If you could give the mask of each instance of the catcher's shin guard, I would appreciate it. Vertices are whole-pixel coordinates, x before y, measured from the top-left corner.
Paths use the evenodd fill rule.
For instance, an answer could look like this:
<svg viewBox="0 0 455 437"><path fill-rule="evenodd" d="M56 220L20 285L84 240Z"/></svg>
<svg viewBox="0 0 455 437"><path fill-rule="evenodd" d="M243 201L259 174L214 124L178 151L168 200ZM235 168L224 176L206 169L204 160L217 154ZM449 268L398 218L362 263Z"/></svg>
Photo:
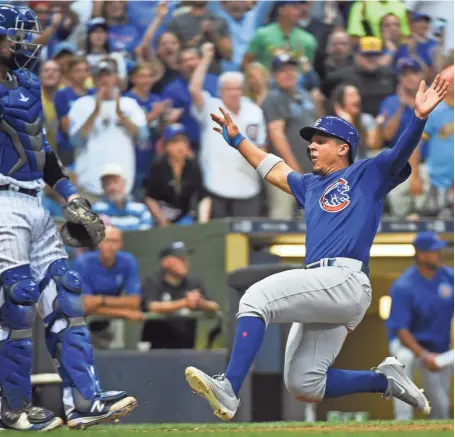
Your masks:
<svg viewBox="0 0 455 437"><path fill-rule="evenodd" d="M0 276L0 283L4 293L4 302L0 310L0 385L2 389L2 410L15 411L21 411L31 403L32 333L32 327L35 310L35 305L39 298L39 288L32 278L29 265L24 265L3 272Z"/></svg>
<svg viewBox="0 0 455 437"><path fill-rule="evenodd" d="M43 318L46 328L46 342L55 365L62 379L64 392L71 391L74 395L75 401L92 400L100 391L99 381L95 373L93 351L89 332L85 323L81 296L82 286L82 281L79 274L68 269L66 260L61 259L54 262L49 266L47 274L40 284L40 289L45 290L53 280L57 289L53 298L52 311Z"/></svg>

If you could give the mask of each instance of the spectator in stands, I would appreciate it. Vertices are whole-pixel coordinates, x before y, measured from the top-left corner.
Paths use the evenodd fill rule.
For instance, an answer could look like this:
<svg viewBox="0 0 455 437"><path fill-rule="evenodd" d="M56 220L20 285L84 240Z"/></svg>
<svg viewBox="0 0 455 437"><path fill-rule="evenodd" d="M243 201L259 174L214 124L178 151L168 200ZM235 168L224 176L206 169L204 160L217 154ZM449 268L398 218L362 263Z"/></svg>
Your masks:
<svg viewBox="0 0 455 437"><path fill-rule="evenodd" d="M255 62L249 64L246 68L245 73L245 88L244 92L245 96L249 97L254 103L260 107L262 107L262 105L269 92L269 84L270 76L269 72L262 64Z"/></svg>
<svg viewBox="0 0 455 437"><path fill-rule="evenodd" d="M365 37L360 40L359 52L355 55L355 64L341 69L328 75L322 87L323 93L330 92L338 85L345 82L355 84L359 89L362 99L364 111L376 117L380 104L385 97L395 92L396 78L390 67L381 67L381 59L383 54L382 47L382 42L379 38L369 37Z"/></svg>
<svg viewBox="0 0 455 437"><path fill-rule="evenodd" d="M108 28L109 38L109 45L112 51L120 52L127 56L134 52L135 47L139 44L141 36L140 32L134 24L129 22L129 18L127 12L127 0L102 1L100 15L105 21ZM98 17L96 10L93 17Z"/></svg>
<svg viewBox="0 0 455 437"><path fill-rule="evenodd" d="M155 144L158 139L161 126L163 122L170 103L165 100L160 96L151 92L152 87L157 78L157 72L154 64L149 63L147 64L139 64L134 68L130 74L130 79L132 87L124 96L133 98L143 110L146 117L148 129L148 138L142 143L136 144L136 171L135 190L139 188L147 175L151 164L155 154Z"/></svg>
<svg viewBox="0 0 455 437"><path fill-rule="evenodd" d="M253 5L249 2L243 1L224 1L216 0L208 2L208 8L214 15L219 16L226 20L232 41L232 61L223 61L223 71L239 71L244 57L250 41L253 37L257 29L265 24L266 18L274 4L274 1L260 1Z"/></svg>
<svg viewBox="0 0 455 437"><path fill-rule="evenodd" d="M153 52L154 40L159 29L163 27L163 21L169 14L168 1L160 1L156 6L155 13L153 14L153 18L148 24L147 28L146 28L140 43L135 50L136 61L139 63L155 61L155 53ZM165 30L161 34L167 31Z"/></svg>
<svg viewBox="0 0 455 437"><path fill-rule="evenodd" d="M54 150L56 149L56 137L58 129L58 119L53 99L56 92L59 86L61 77L61 72L59 64L51 59L43 64L42 64L39 77L41 82L41 97L42 101L46 134L48 140Z"/></svg>
<svg viewBox="0 0 455 437"><path fill-rule="evenodd" d="M180 75L166 85L161 94L166 99L170 100L173 108L180 110L180 117L170 122L177 121L185 126L189 138L191 143L191 149L197 152L200 148L200 128L198 122L191 113L192 100L189 88L189 82L197 67L201 61L201 57L195 48L188 48L181 51L179 57L179 67ZM207 73L204 80L203 89L209 93L213 97L218 96L218 78L215 74Z"/></svg>
<svg viewBox="0 0 455 437"><path fill-rule="evenodd" d="M335 115L351 123L357 130L360 137L360 141L356 159L363 159L371 157L375 155L382 145L381 137L377 129L375 118L371 115L362 111L362 103L359 91L355 85L345 84L340 84L334 91L332 95L331 102L332 109L331 114Z"/></svg>
<svg viewBox="0 0 455 437"><path fill-rule="evenodd" d="M122 231L130 231L147 230L152 227L152 217L147 207L142 203L135 202L127 198L125 190L125 181L121 167L116 164L107 164L101 171L101 183L104 193L103 199L92 206L92 210L101 215L109 217L111 224Z"/></svg>
<svg viewBox="0 0 455 437"><path fill-rule="evenodd" d="M405 0L406 7L408 11L409 21L412 22L412 17L416 14L430 17L433 24L433 37L436 37L442 49L442 55L447 56L454 48L454 2L442 0ZM413 33L418 33L423 37L428 37L424 33L428 27L422 22L419 23L420 31L413 29ZM435 65L435 71L441 71L441 69ZM443 22L439 21L442 19L444 20Z"/></svg>
<svg viewBox="0 0 455 437"><path fill-rule="evenodd" d="M286 161L288 165L296 171L306 173L312 171L312 164L308 157L306 149L299 134L302 125L313 125L316 120L316 108L308 92L297 88L298 78L298 62L288 54L281 54L273 59L272 70L276 87L270 91L263 104L263 109L267 127L270 146L274 153ZM295 207L295 198L271 186L268 190L269 200L269 217L277 219L292 219Z"/></svg>
<svg viewBox="0 0 455 437"><path fill-rule="evenodd" d="M447 244L432 232L421 232L416 237L413 244L415 248L415 265L407 269L394 283L390 291L392 302L390 316L387 322L390 352L404 365L404 371L412 379L415 368L419 367L426 395L431 405L430 419L448 419L450 415L450 399L449 394L454 364L441 369L438 365L438 355L450 351L451 330L454 307L454 270L443 264L441 251ZM398 400L394 400L395 416L396 420L412 420L413 415L412 407Z"/></svg>
<svg viewBox="0 0 455 437"><path fill-rule="evenodd" d="M387 147L393 147L413 116L414 112L415 96L419 87L420 83L424 76L419 62L412 58L403 58L398 62L397 67L399 76L399 80L396 93L384 99L380 106L379 111L383 118L383 122L381 128L383 138ZM410 178L390 192L388 197L391 210L391 214L396 217L405 217L412 212L415 212L422 207L424 199L421 190L411 186L411 178ZM425 168L422 168L421 174L426 176Z"/></svg>
<svg viewBox="0 0 455 437"><path fill-rule="evenodd" d="M201 146L200 159L205 187L212 197L214 218L235 217L256 217L260 215L260 203L261 181L257 173L241 156L236 150L224 147L222 136L215 132L210 117L210 113L219 112L219 107L223 106L230 114L246 137L260 146L265 146L266 136L266 128L262 110L248 98L243 97L244 75L238 72L228 72L221 74L219 84L220 98L211 97L202 87L207 70L214 56L214 46L209 43L202 48L203 56L191 79L189 88L193 101L193 113L201 125Z"/></svg>
<svg viewBox="0 0 455 437"><path fill-rule="evenodd" d="M384 138L388 147L393 147L401 134L408 124L414 113L415 95L417 93L421 80L423 80L423 74L420 63L412 58L404 58L398 62L397 66L399 77L396 93L387 97L380 103L379 111L385 118L383 128L383 132Z"/></svg>
<svg viewBox="0 0 455 437"><path fill-rule="evenodd" d="M77 48L74 44L69 42L63 41L55 46L52 59L58 63L60 67L61 75L61 82L60 80L62 86L67 86L68 84L67 76L68 72L68 68L70 60L77 52Z"/></svg>
<svg viewBox="0 0 455 437"><path fill-rule="evenodd" d="M90 91L84 86L89 76L88 64L85 58L77 56L73 56L68 64L68 69L67 80L68 86L57 90L54 96L54 104L58 119L58 130L56 139L58 155L64 166L69 166L73 164L74 160L74 149L71 144L68 136L69 124L68 114L74 101L83 96L87 95Z"/></svg>
<svg viewBox="0 0 455 437"><path fill-rule="evenodd" d="M41 55L43 59L50 59L54 57L56 48L61 42L66 41L71 34L73 30L79 23L78 15L70 9L70 2L33 1L28 3L30 7L35 10L44 30L36 39L34 43L44 45Z"/></svg>
<svg viewBox="0 0 455 437"><path fill-rule="evenodd" d="M114 51L111 47L109 39L108 26L106 22L103 18L94 18L87 24L87 33L84 50L80 54L86 57L89 64L92 75L101 61L108 56L115 60L117 64L119 76L122 81L126 79L127 73L125 58L121 53Z"/></svg>
<svg viewBox="0 0 455 437"><path fill-rule="evenodd" d="M137 262L132 254L121 251L123 243L121 231L113 226L107 226L105 239L99 244L99 251L82 253L74 260L73 269L81 275L84 284L83 291L83 304L86 315L106 316L106 319L119 318L131 320L143 320L143 315L140 310L141 300L141 288ZM95 347L104 348L112 341L112 335L109 331L110 322L106 320L93 322L88 325L92 335L92 341Z"/></svg>
<svg viewBox="0 0 455 437"><path fill-rule="evenodd" d="M134 99L121 96L118 87L118 74L108 62L101 62L95 77L96 95L88 95L76 100L69 113L69 130L72 143L78 150L75 169L78 179L78 184L92 202L97 200L103 193L100 181L100 170L107 164L116 164L121 165L126 182L126 194L131 192L135 179L135 146L136 142L146 141L148 134L146 118L143 111Z"/></svg>
<svg viewBox="0 0 455 437"><path fill-rule="evenodd" d="M435 112L431 114L425 126L422 140L427 141L424 158L429 177L430 188L424 202L423 215L428 216L435 216L452 219L453 215L454 168L453 164L454 156L454 66L450 65L440 75L449 81L449 87L445 101L440 104ZM417 165L421 160L422 148L419 148L410 159L413 170L410 180L414 191L420 193L425 192L425 176L421 171L422 167Z"/></svg>
<svg viewBox="0 0 455 437"><path fill-rule="evenodd" d="M337 71L354 65L354 56L353 56L351 44L349 36L345 30L337 29L331 33L328 39L326 52L321 52L321 56L315 61L315 69L321 80L323 87L322 91L326 96L330 96L332 90L328 89L324 89L324 85L326 78L328 75Z"/></svg>
<svg viewBox="0 0 455 437"><path fill-rule="evenodd" d="M335 24L336 10L335 8L329 8L326 13L323 21L311 15L311 11L314 5L314 1L312 0L301 1L301 17L298 23L300 28L313 35L317 42L319 47L324 48L327 46L328 37L334 29Z"/></svg>
<svg viewBox="0 0 455 437"><path fill-rule="evenodd" d="M160 265L160 270L144 279L142 289L143 310L163 314L167 314L175 317L163 320L149 320L145 322L141 341L147 341L151 343L153 349L171 349L194 348L196 333L196 319L185 317L193 310L209 312L215 312L219 310L218 304L207 297L204 285L200 278L189 276L189 269L188 254L191 253L182 242L175 242L159 251Z"/></svg>
<svg viewBox="0 0 455 437"><path fill-rule="evenodd" d="M316 39L309 33L298 27L298 24L301 17L301 8L300 1L281 1L277 3L278 11L278 22L270 24L259 29L251 40L243 61L243 69L252 61L257 61L270 68L272 60L278 52L285 52L291 54L297 59L301 57L307 57L312 63L317 45Z"/></svg>
<svg viewBox="0 0 455 437"><path fill-rule="evenodd" d="M381 38L383 43L383 56L381 64L385 66L390 66L395 67L396 60L400 56L398 52L400 51L404 41L401 32L399 18L393 14L386 14L381 18L380 23Z"/></svg>
<svg viewBox="0 0 455 437"><path fill-rule="evenodd" d="M171 223L182 225L188 225L193 223L193 203L197 202L198 216L199 222L204 223L208 221L211 211L211 202L206 193L203 186L201 173L198 162L191 157L190 144L186 130L182 124L173 124L166 127L163 134L165 154L153 161L149 172L149 176L145 181L145 202L158 225L165 226Z"/></svg>
<svg viewBox="0 0 455 437"><path fill-rule="evenodd" d="M374 36L378 38L381 36L380 24L381 18L388 14L393 14L399 18L401 31L402 35L408 36L410 33L406 8L403 2L392 0L371 0L367 1L361 0L357 0L351 7L349 15L348 32L352 37L357 38L368 36Z"/></svg>
<svg viewBox="0 0 455 437"><path fill-rule="evenodd" d="M181 46L177 35L171 32L165 30L158 39L156 54L157 58L160 62L163 70L161 79L157 81L152 90L155 94L160 94L166 85L176 79L180 75L179 68L179 57Z"/></svg>
<svg viewBox="0 0 455 437"><path fill-rule="evenodd" d="M232 44L227 23L224 19L211 13L207 7L207 1L189 1L185 4L191 7L189 11L174 16L167 29L177 35L183 48L186 47L200 48L204 43L209 42L213 43L216 50L215 55L209 70L210 73L218 74L222 71L220 63L222 59L231 60L232 56Z"/></svg>

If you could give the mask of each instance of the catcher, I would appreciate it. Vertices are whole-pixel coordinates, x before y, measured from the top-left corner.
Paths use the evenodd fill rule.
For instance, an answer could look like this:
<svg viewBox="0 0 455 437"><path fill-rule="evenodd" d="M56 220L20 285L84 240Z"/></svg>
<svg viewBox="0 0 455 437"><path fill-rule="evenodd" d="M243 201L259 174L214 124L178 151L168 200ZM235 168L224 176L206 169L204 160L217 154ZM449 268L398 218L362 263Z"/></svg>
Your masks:
<svg viewBox="0 0 455 437"><path fill-rule="evenodd" d="M88 201L79 197L47 141L43 127L43 113L39 80L31 72L39 58L40 46L32 42L41 31L40 24L34 12L23 6L0 4L1 27L0 32L0 384L1 391L0 427L24 431L46 431L62 425L62 420L46 409L32 406L31 372L32 366L32 325L36 309L40 311L45 325L47 346L63 382L63 400L68 427L82 428L126 415L136 407L136 400L123 392L116 391L102 392L94 367L94 359L89 333L85 324L81 296L82 284L80 276L69 269L63 243L73 246L95 248L104 237L104 224L92 210ZM61 232L61 239L50 216L42 207L38 194L45 182L65 199L64 214L66 221Z"/></svg>

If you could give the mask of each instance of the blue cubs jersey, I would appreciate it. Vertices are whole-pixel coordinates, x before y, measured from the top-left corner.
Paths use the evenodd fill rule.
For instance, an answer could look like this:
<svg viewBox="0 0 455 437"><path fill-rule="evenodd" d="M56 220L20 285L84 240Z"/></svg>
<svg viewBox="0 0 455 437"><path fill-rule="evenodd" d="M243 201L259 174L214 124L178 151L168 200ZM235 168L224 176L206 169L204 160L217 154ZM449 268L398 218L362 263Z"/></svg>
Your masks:
<svg viewBox="0 0 455 437"><path fill-rule="evenodd" d="M390 341L397 337L397 331L401 329L408 329L420 344L429 351L435 353L442 353L447 351L450 345L451 325L454 312L454 270L448 267L441 267L432 279L427 279L421 276L417 267L412 265L392 285L390 292L392 300L391 312L386 324Z"/></svg>
<svg viewBox="0 0 455 437"><path fill-rule="evenodd" d="M115 262L113 266L109 268L104 267L101 263L99 257L100 257L99 250L95 252L87 252L82 254L74 260L73 269L79 273L83 279L84 283L83 293L89 295L96 295L119 296L123 293L127 295L136 295L140 294L140 281L137 263L133 255L129 253L121 251L117 253Z"/></svg>
<svg viewBox="0 0 455 437"><path fill-rule="evenodd" d="M41 100L41 87L38 78L33 74L25 70L18 70L9 72L6 80L0 82L0 173L20 181L30 181L42 178L45 161L45 153L52 150L46 139L43 127L44 123L43 112Z"/></svg>
<svg viewBox="0 0 455 437"><path fill-rule="evenodd" d="M323 177L312 174L301 174L293 172L288 175L288 183L299 205L305 209L306 237L306 252L305 263L309 264L323 258L336 257L345 257L359 260L368 264L371 246L378 228L383 208L383 199L386 194L410 175L410 166L406 165L398 175L394 176L387 174L387 164L379 154L376 158L357 161L352 165Z"/></svg>

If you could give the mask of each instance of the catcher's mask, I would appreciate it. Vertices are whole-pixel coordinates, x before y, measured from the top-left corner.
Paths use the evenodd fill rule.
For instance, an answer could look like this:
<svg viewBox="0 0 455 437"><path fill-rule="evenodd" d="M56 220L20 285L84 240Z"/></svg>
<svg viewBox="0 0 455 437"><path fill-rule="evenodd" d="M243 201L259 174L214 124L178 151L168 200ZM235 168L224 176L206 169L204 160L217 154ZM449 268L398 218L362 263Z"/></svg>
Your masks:
<svg viewBox="0 0 455 437"><path fill-rule="evenodd" d="M38 62L42 46L33 42L42 32L42 27L34 11L28 7L8 4L0 4L0 36L6 37L10 44L9 50L13 53L9 59L2 58L0 61L12 69L24 69L33 70Z"/></svg>

